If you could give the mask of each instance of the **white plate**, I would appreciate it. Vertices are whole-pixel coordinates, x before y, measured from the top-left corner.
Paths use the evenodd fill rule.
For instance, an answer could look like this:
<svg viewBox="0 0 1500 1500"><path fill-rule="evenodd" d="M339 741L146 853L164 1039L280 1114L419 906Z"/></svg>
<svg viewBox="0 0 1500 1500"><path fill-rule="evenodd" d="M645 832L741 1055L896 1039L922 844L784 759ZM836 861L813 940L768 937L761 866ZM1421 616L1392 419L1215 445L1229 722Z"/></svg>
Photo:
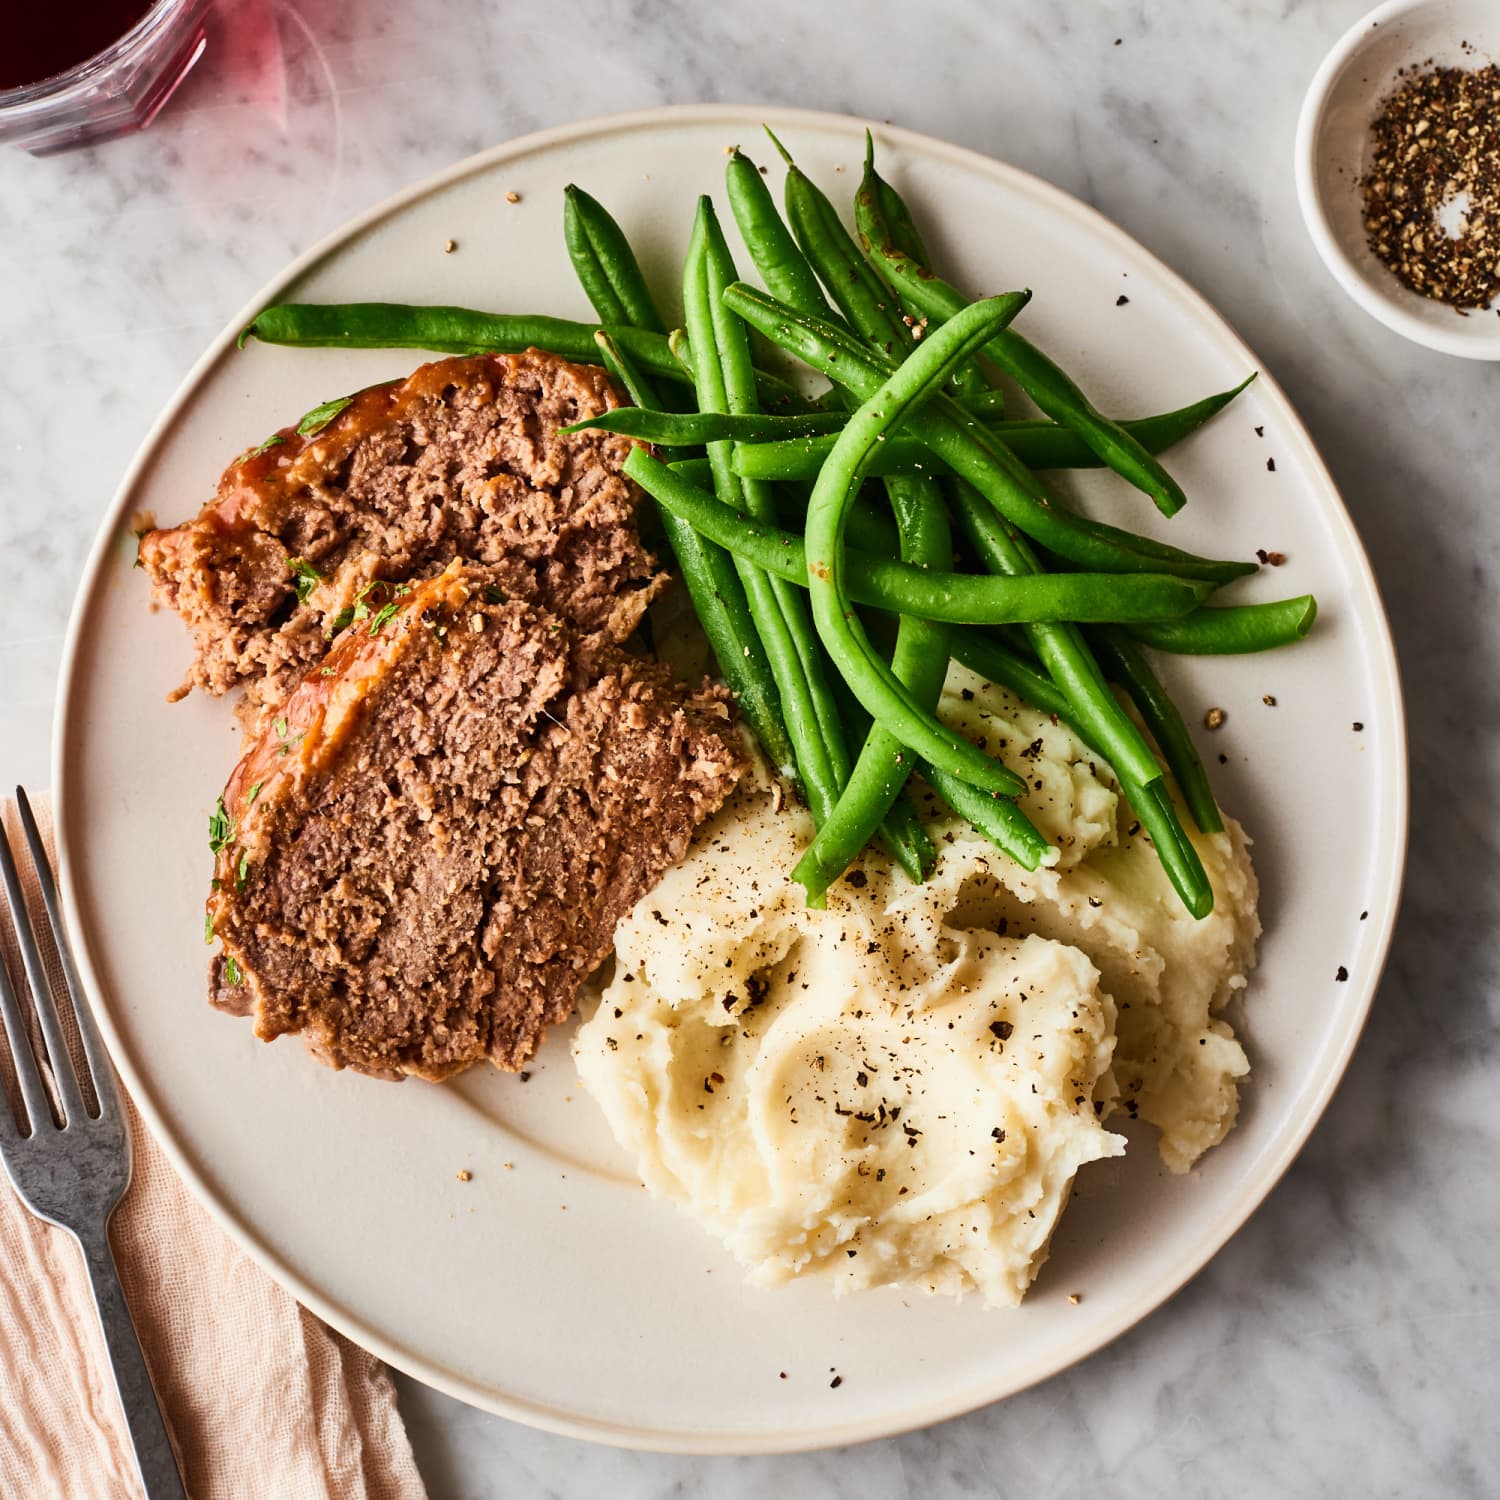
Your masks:
<svg viewBox="0 0 1500 1500"><path fill-rule="evenodd" d="M1090 1354L1161 1303L1222 1245L1281 1176L1325 1106L1360 1031L1396 914L1407 819L1400 685L1371 570L1331 480L1284 396L1266 377L1171 459L1192 500L1169 530L1174 542L1218 554L1280 549L1289 560L1246 590L1261 597L1315 590L1323 611L1308 643L1266 658L1171 663L1170 679L1190 713L1225 706L1228 726L1203 738L1224 801L1255 834L1267 932L1244 1023L1255 1068L1239 1129L1187 1179L1166 1177L1144 1130L1126 1160L1086 1167L1043 1276L1023 1309L1009 1314L883 1290L836 1301L817 1283L752 1292L732 1263L671 1208L648 1200L575 1081L564 1035L549 1041L528 1082L477 1071L447 1086L382 1084L315 1066L294 1040L267 1047L205 1003L206 819L238 746L227 704L198 696L166 704L188 661L188 637L173 615L149 613L130 531L142 511L169 522L191 515L234 454L318 401L413 368L411 353L234 349L234 332L263 303L285 297L460 303L588 316L560 244L560 188L575 179L609 202L662 286L672 284L697 192L720 192L725 146L738 140L766 159L756 111L695 107L589 122L510 143L403 193L312 251L265 291L189 375L128 474L97 544L71 627L56 743L63 883L84 970L120 1072L176 1166L229 1231L308 1307L393 1364L462 1399L539 1427L624 1445L695 1452L767 1452L848 1443L930 1423L1009 1394ZM1031 284L1025 327L1113 411L1166 409L1237 382L1257 361L1208 305L1148 253L1084 205L1011 167L899 130L875 127L882 165L930 228L935 258L975 293ZM857 180L864 125L839 117L773 110L770 119L806 168L846 202ZM1166 534L1146 502L1111 476L1094 476L1078 491L1127 524Z"/></svg>

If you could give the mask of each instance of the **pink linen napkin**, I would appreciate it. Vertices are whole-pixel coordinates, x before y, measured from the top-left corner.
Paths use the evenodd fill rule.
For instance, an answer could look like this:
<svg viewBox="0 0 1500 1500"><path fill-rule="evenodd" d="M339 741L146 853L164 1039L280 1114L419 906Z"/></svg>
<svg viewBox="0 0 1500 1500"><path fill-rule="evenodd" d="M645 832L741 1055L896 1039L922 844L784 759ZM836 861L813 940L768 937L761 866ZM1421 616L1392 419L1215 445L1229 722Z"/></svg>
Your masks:
<svg viewBox="0 0 1500 1500"><path fill-rule="evenodd" d="M134 1146L133 1180L112 1222L112 1237L127 1298L174 1440L191 1500L425 1500L386 1367L308 1313L232 1243L187 1191L126 1099ZM139 1500L141 1494L80 1255L71 1237L33 1217L0 1176L0 1495L68 1500ZM0 804L13 849L25 849L12 803ZM5 922L0 928L4 959L16 979L23 974ZM40 918L41 900L22 857L27 905ZM50 810L44 800L34 807L50 853L52 845ZM7 1075L0 1106L8 1109L9 1054L0 1044ZM42 948L57 981L56 954L45 940Z"/></svg>

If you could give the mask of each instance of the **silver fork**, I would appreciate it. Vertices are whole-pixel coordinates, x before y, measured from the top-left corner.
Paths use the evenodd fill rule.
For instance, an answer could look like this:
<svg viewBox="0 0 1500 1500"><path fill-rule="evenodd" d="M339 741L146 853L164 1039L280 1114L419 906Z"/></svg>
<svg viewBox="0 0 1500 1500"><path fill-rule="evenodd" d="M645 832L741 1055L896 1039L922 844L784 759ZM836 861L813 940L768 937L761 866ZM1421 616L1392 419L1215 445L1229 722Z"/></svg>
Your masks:
<svg viewBox="0 0 1500 1500"><path fill-rule="evenodd" d="M0 825L0 872L63 1120L57 1125L22 1010L23 1001L0 959L0 1005L27 1123L19 1127L6 1100L0 1094L0 1157L21 1199L37 1216L71 1233L81 1246L143 1487L150 1500L186 1500L186 1492L124 1295L108 1235L108 1223L129 1182L132 1168L130 1141L117 1083L82 990L60 917L55 883L25 791L17 787L16 802L63 972L98 1106L97 1116L89 1113L65 1043L60 1017L21 891L15 857Z"/></svg>

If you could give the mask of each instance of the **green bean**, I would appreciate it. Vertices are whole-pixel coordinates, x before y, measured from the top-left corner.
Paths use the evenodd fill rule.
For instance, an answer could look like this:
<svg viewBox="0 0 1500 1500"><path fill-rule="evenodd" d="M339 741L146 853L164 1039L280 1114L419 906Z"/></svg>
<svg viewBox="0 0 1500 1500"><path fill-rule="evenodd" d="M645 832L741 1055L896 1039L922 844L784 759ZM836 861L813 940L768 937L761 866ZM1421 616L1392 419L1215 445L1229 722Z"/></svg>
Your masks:
<svg viewBox="0 0 1500 1500"><path fill-rule="evenodd" d="M920 348L852 416L833 455L820 474L808 509L807 568L814 619L825 644L848 684L876 721L939 769L970 780L982 789L1006 797L1025 786L1012 772L945 727L918 704L873 649L855 615L847 592L843 535L845 519L870 451L913 405L925 398L959 359L971 353L995 327L1017 310L1017 298L999 298L982 305L982 310L961 324L956 320Z"/></svg>
<svg viewBox="0 0 1500 1500"><path fill-rule="evenodd" d="M592 362L598 353L591 340L597 324L546 316L494 314L457 307L375 303L317 304L282 303L264 309L240 334L241 345L251 337L270 343L302 347L413 348L449 353L520 352L532 347L543 348L578 362ZM688 380L660 335L627 328L611 328L611 332L643 372L681 381Z"/></svg>
<svg viewBox="0 0 1500 1500"><path fill-rule="evenodd" d="M1052 850L1048 840L1023 816L1019 816L1014 804L993 798L964 781L924 762L917 766L933 789L948 805L1011 858L1028 870L1035 870Z"/></svg>
<svg viewBox="0 0 1500 1500"><path fill-rule="evenodd" d="M909 770L922 764L892 740L891 753L883 766L892 786L881 785L872 799L877 805L889 799L889 806L877 829L878 839L915 885L924 882L937 862L936 850L905 787ZM824 890L839 877L869 840L870 826L850 821L842 849L830 850L830 841L838 835L837 823L844 818L836 808L833 822L824 825L798 862L803 874L797 877L808 889ZM835 673L834 687L851 743L862 743L861 757L845 793L846 798L865 784L870 773L865 763L873 759L884 732L875 726L842 677Z"/></svg>
<svg viewBox="0 0 1500 1500"><path fill-rule="evenodd" d="M1100 467L1104 462L1076 431L1060 423L1022 420L997 424L997 432L1022 462L1034 469ZM1165 451L1196 431L1243 392L1256 377L1254 371L1236 386L1177 409L1143 418L1120 420L1116 425L1152 455Z"/></svg>
<svg viewBox="0 0 1500 1500"><path fill-rule="evenodd" d="M1046 674L981 630L968 628L955 630L952 635L953 658L974 672L1000 685L1044 712L1072 721L1072 706L1067 697Z"/></svg>
<svg viewBox="0 0 1500 1500"><path fill-rule="evenodd" d="M1047 416L1076 430L1110 468L1151 498L1164 515L1174 515L1186 501L1180 486L1133 435L1098 411L1066 373L1019 333L1002 330L982 352L1013 378ZM946 320L966 304L967 299L879 232L879 226L871 220L861 225L873 265L894 291L907 298L936 324Z"/></svg>
<svg viewBox="0 0 1500 1500"><path fill-rule="evenodd" d="M1176 620L1131 625L1129 633L1143 643L1168 653L1195 655L1227 655L1259 652L1299 641L1307 635L1317 615L1315 596L1304 595L1260 604L1201 608Z"/></svg>
<svg viewBox="0 0 1500 1500"><path fill-rule="evenodd" d="M946 623L983 625L1069 621L1124 623L1180 618L1197 609L1208 586L1166 575L1138 574L1037 573L1006 576L962 573L921 566L845 547L844 584L853 601L895 614ZM809 587L808 545L796 534L747 516L695 486L638 447L629 454L623 470L666 509L743 561L802 587Z"/></svg>
<svg viewBox="0 0 1500 1500"><path fill-rule="evenodd" d="M813 479L837 438L835 419L776 418L783 435L768 427L766 437L736 436L735 468L745 477L776 481ZM1102 461L1072 429L1050 421L1019 419L993 423L994 434L1030 469L1082 469L1102 466ZM1138 419L1125 419L1119 423L1152 453L1164 451L1195 431L1237 396L1255 378L1253 374L1237 387L1176 410ZM898 434L887 440L875 457L871 474L916 471L930 472L936 460L919 440ZM794 431L791 424L806 421L809 425Z"/></svg>
<svg viewBox="0 0 1500 1500"><path fill-rule="evenodd" d="M582 191L572 184L564 188L564 239L574 271L594 311L603 323L619 326L634 326L634 321L629 315L611 279L600 262L599 253L580 217L577 195Z"/></svg>
<svg viewBox="0 0 1500 1500"><path fill-rule="evenodd" d="M617 341L608 331L599 328L593 336L606 370L612 375L635 405L633 410L645 410L654 397L654 389L632 360L621 350ZM576 429L561 429L566 433Z"/></svg>
<svg viewBox="0 0 1500 1500"><path fill-rule="evenodd" d="M1224 824L1208 779L1208 774L1179 710L1139 649L1120 630L1110 627L1099 627L1085 632L1107 677L1125 689L1160 750L1199 829L1206 834L1223 832Z"/></svg>
<svg viewBox="0 0 1500 1500"><path fill-rule="evenodd" d="M865 223L877 226L877 232L869 237L894 246L917 263L928 266L931 262L910 209L896 189L879 176L874 167L873 136L867 128L864 173L855 198L856 219L862 235L866 234ZM987 390L988 384L976 361L969 360L955 371L950 383L951 392L956 395L976 394ZM917 317L910 322L914 337L918 336L923 326ZM912 316L908 309L903 321Z"/></svg>
<svg viewBox="0 0 1500 1500"><path fill-rule="evenodd" d="M1027 628L1028 642L1058 687L1067 695L1075 722L1083 726L1120 776L1146 785L1163 774L1140 731L1113 696L1080 631L1072 624L1036 623ZM1010 574L1036 568L1035 560L1021 539L1011 536L992 510L960 480L949 496L955 518L986 567L995 572Z"/></svg>
<svg viewBox="0 0 1500 1500"><path fill-rule="evenodd" d="M663 322L625 235L604 207L582 190L570 185L565 191L564 234L572 264L596 311L606 324L640 327L652 332L663 333ZM679 410L693 398L679 383L672 382L661 392L645 375L638 375L642 394L636 405L653 409Z"/></svg>
<svg viewBox="0 0 1500 1500"><path fill-rule="evenodd" d="M912 331L903 324L898 305L893 305L891 293L847 233L832 203L796 164L769 128L767 132L787 165L784 189L786 220L799 247L822 282L827 293L853 328L888 354L903 357L895 352L912 342Z"/></svg>
<svg viewBox="0 0 1500 1500"><path fill-rule="evenodd" d="M1158 858L1190 914L1199 921L1213 912L1214 894L1201 861L1179 818L1164 779L1142 787L1122 777L1122 789L1131 807L1150 838Z"/></svg>
<svg viewBox="0 0 1500 1500"><path fill-rule="evenodd" d="M867 129L864 173L857 192L856 213L862 208L878 217L884 228L889 242L921 265L931 265L931 260L914 218L901 195L879 175L874 166L873 134Z"/></svg>
<svg viewBox="0 0 1500 1500"><path fill-rule="evenodd" d="M1140 559L1139 567L1222 585L1257 572L1259 564L1243 561L1204 558L1150 538L1082 516L1076 516L1075 520L1079 526L1101 541L1123 547Z"/></svg>
<svg viewBox="0 0 1500 1500"><path fill-rule="evenodd" d="M822 740L799 656L777 587L767 572L738 554L734 561L780 702L783 722L793 747L793 762L781 769L799 783L818 822L834 804L839 790ZM712 208L708 198L700 198L683 272L683 301L699 408L727 412L729 403L725 371L713 315L715 300L712 289L711 265L716 253ZM749 501L742 484L728 466L729 444L720 442L707 445L715 490L726 504L742 510Z"/></svg>
<svg viewBox="0 0 1500 1500"><path fill-rule="evenodd" d="M953 471L973 484L1006 519L1056 555L1085 568L1111 572L1152 569L1152 561L1106 533L1095 523L1086 523L1055 503L1045 489L994 434L941 394L910 416L906 429L929 446ZM868 396L889 373L891 363L824 320L797 312L740 282L725 292L729 306L772 340L859 395Z"/></svg>
<svg viewBox="0 0 1500 1500"><path fill-rule="evenodd" d="M750 727L772 764L781 770L795 764L793 748L783 720L771 671L735 566L729 555L659 504L657 514L721 674ZM635 400L642 392L641 373L613 338L601 330L597 342L607 368Z"/></svg>
<svg viewBox="0 0 1500 1500"><path fill-rule="evenodd" d="M866 489L857 497L850 509L845 536L855 549L881 557L899 557L908 562L913 561L903 553L900 528L894 522L887 507L877 506ZM778 505L778 513L788 530L805 531L808 494L796 498L790 486L782 486L780 492L784 498ZM945 571L952 566L951 532L937 563Z"/></svg>
<svg viewBox="0 0 1500 1500"><path fill-rule="evenodd" d="M815 274L781 218L761 171L753 162L736 148L731 154L726 169L726 189L731 208L754 265L773 296L801 310L822 314L828 308Z"/></svg>
<svg viewBox="0 0 1500 1500"><path fill-rule="evenodd" d="M962 407L971 414L985 421L998 421L1004 419L1006 408L1005 394L997 388L963 395L955 398Z"/></svg>
<svg viewBox="0 0 1500 1500"><path fill-rule="evenodd" d="M815 823L825 821L849 776L848 755L821 648L811 620L807 601L787 581L771 574L770 587L797 659L796 669L788 668L783 700L796 703L795 716L789 707L788 720L808 790ZM705 241L705 294L712 338L718 357L728 412L741 417L759 417L747 327L722 304L722 291L736 280L734 264L709 198L699 202ZM709 447L710 464L731 498L737 486L752 518L774 523L776 511L773 489L756 481L742 481L729 469L730 445L725 441Z"/></svg>
<svg viewBox="0 0 1500 1500"><path fill-rule="evenodd" d="M667 329L625 235L602 204L572 183L565 188L564 230L566 244L590 300L601 320L664 334Z"/></svg>
<svg viewBox="0 0 1500 1500"><path fill-rule="evenodd" d="M575 362L592 363L598 357L592 336L598 324L540 315L495 314L457 307L378 303L314 304L282 303L264 309L239 333L240 348L252 337L267 343L297 347L404 348L463 355L543 349ZM673 354L666 337L647 330L625 327L607 329L645 374L690 384L690 375ZM807 410L816 405L779 377L757 369L756 382L763 405L780 410Z"/></svg>
<svg viewBox="0 0 1500 1500"><path fill-rule="evenodd" d="M666 467L698 488L711 487L713 482L711 466L706 457L700 458L673 459Z"/></svg>

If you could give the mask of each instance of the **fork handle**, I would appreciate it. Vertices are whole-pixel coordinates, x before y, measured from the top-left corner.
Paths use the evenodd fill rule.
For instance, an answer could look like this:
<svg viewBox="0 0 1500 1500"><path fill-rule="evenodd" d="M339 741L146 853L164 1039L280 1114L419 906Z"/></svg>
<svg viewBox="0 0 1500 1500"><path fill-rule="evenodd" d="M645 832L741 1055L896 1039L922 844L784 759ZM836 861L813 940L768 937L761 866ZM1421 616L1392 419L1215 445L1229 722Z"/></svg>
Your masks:
<svg viewBox="0 0 1500 1500"><path fill-rule="evenodd" d="M114 1378L134 1449L139 1475L147 1500L188 1500L164 1418L127 1305L106 1228L101 1227L96 1234L78 1235Z"/></svg>

